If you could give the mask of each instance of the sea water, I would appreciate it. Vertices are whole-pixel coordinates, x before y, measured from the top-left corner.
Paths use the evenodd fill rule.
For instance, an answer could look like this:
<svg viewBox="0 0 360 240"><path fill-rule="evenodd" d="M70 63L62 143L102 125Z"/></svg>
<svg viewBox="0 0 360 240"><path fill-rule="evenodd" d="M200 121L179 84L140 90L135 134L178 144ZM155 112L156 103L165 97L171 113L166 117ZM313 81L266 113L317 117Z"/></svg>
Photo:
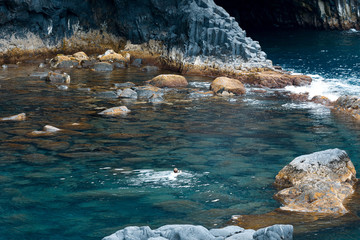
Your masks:
<svg viewBox="0 0 360 240"><path fill-rule="evenodd" d="M281 206L272 196L278 191L272 186L276 173L297 156L331 148L340 148L348 153L356 168L360 168L360 124L350 118L320 105L292 101L275 90L261 94L253 92L250 86L245 96L228 98L214 97L195 99L190 97L187 90L169 93L162 104L99 97L97 93L112 90L115 83L130 81L140 86L160 72L150 73L142 72L135 68L116 70L110 73L97 73L89 70L73 69L68 71L72 80L68 88L58 88L37 77L28 76L35 72L44 70L29 66L21 66L17 69L0 70L0 118L23 112L27 113L27 120L23 122L0 122L0 239L99 239L124 227L132 225L148 225L153 228L168 224L200 224L210 228L226 226L232 215L266 214ZM309 231L296 233L297 239L355 239L358 235L358 222L355 217L348 221L341 221L334 225L324 225L315 221L307 224ZM262 44L274 62L297 72L318 74L326 84L326 70L317 72L313 62L302 69L293 55L306 52L300 43L293 48L280 46L275 52L270 49L275 39ZM106 108L125 105L132 111L128 115L111 118L96 114ZM188 89L208 90L212 78L193 76L186 76L190 83ZM28 134L48 124L65 130L49 136L35 136ZM175 177L171 173L175 166L183 172ZM347 33L338 33L338 38L348 38ZM344 84L350 84L350 78L344 78ZM322 50L333 50L322 46ZM282 57L275 58L275 53Z"/></svg>

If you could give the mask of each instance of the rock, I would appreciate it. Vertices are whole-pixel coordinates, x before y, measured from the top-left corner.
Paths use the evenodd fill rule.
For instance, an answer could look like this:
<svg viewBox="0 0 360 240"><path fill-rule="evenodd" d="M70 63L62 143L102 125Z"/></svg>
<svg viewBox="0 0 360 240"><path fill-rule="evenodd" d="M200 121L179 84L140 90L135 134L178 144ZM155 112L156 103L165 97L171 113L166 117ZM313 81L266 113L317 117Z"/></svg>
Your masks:
<svg viewBox="0 0 360 240"><path fill-rule="evenodd" d="M181 87L185 87L189 84L188 83L185 77L179 75L171 74L163 74L156 77L155 77L151 80L148 82L152 85L161 88L167 87L172 88Z"/></svg>
<svg viewBox="0 0 360 240"><path fill-rule="evenodd" d="M290 85L297 86L309 85L312 81L311 77L304 75L293 75L283 72L267 70L268 71L256 72L250 72L240 73L236 75L236 78L240 80L242 83L247 84L253 85L261 87L276 88L283 88Z"/></svg>
<svg viewBox="0 0 360 240"><path fill-rule="evenodd" d="M95 63L94 65L94 69L95 71L104 72L109 71L113 71L113 65L109 63L103 62L99 62L101 63Z"/></svg>
<svg viewBox="0 0 360 240"><path fill-rule="evenodd" d="M255 230L245 230L244 232L235 234L229 237L225 238L225 240L253 240L253 235L255 232Z"/></svg>
<svg viewBox="0 0 360 240"><path fill-rule="evenodd" d="M128 113L131 112L126 106L121 106L119 107L115 107L107 109L97 114L100 114L98 115L112 116L123 115Z"/></svg>
<svg viewBox="0 0 360 240"><path fill-rule="evenodd" d="M113 91L107 91L103 92L98 92L94 94L96 96L94 97L101 98L118 98L118 96L117 92Z"/></svg>
<svg viewBox="0 0 360 240"><path fill-rule="evenodd" d="M237 95L244 95L246 92L244 85L238 80L225 77L217 77L211 84L210 89L216 94L220 94L224 91L226 91L230 93L233 93Z"/></svg>
<svg viewBox="0 0 360 240"><path fill-rule="evenodd" d="M354 185L356 182L356 172L354 166L345 151L337 149L336 148L297 157L280 171L276 177L275 184L286 188L278 192L275 196L278 199L285 205L280 208L283 210L305 212L316 212L330 214L345 214L347 211L342 202L354 192Z"/></svg>
<svg viewBox="0 0 360 240"><path fill-rule="evenodd" d="M238 226L229 226L219 229L211 229L210 232L213 236L218 237L227 237L231 236L235 234L244 232L245 229Z"/></svg>
<svg viewBox="0 0 360 240"><path fill-rule="evenodd" d="M137 92L129 88L127 88L122 91L121 92L118 96L118 97L122 98L126 98L137 99L138 95L137 97Z"/></svg>
<svg viewBox="0 0 360 240"><path fill-rule="evenodd" d="M126 68L126 67L125 63L121 62L113 62L112 64L114 68Z"/></svg>
<svg viewBox="0 0 360 240"><path fill-rule="evenodd" d="M61 129L55 127L50 125L45 125L47 126L44 126L42 131L34 131L30 133L30 136L44 136L51 135L57 132L61 131Z"/></svg>
<svg viewBox="0 0 360 240"><path fill-rule="evenodd" d="M275 225L268 227L257 230L253 235L253 239L256 240L292 240L293 238L293 226L291 225Z"/></svg>
<svg viewBox="0 0 360 240"><path fill-rule="evenodd" d="M337 110L344 112L347 114L348 114L357 119L360 119L360 98L355 96L351 96L345 95L347 96L342 96L338 98L334 105Z"/></svg>
<svg viewBox="0 0 360 240"><path fill-rule="evenodd" d="M331 106L333 103L330 99L324 96L322 96L316 95L318 96L314 96L311 100L311 102L317 103L320 104L327 106Z"/></svg>
<svg viewBox="0 0 360 240"><path fill-rule="evenodd" d="M70 56L61 55L57 55L56 57L50 60L50 63L51 67L58 68L72 68L78 65L80 63Z"/></svg>
<svg viewBox="0 0 360 240"><path fill-rule="evenodd" d="M92 60L84 60L81 62L81 66L84 68L93 68L94 66L97 62L95 59L90 59Z"/></svg>
<svg viewBox="0 0 360 240"><path fill-rule="evenodd" d="M141 67L142 63L142 59L135 59L132 63L131 65L137 67Z"/></svg>
<svg viewBox="0 0 360 240"><path fill-rule="evenodd" d="M73 57L79 62L87 60L89 60L89 57L85 54L87 53L82 52L78 52L74 54L73 53Z"/></svg>
<svg viewBox="0 0 360 240"><path fill-rule="evenodd" d="M117 232L107 237L103 238L103 240L144 240L148 239L152 237L157 237L160 235L156 235L148 226L144 227L136 227L130 226L132 227L126 227L125 229L117 231Z"/></svg>
<svg viewBox="0 0 360 240"><path fill-rule="evenodd" d="M126 53L125 56L126 61L129 62L130 62L131 58L131 57L130 53Z"/></svg>
<svg viewBox="0 0 360 240"><path fill-rule="evenodd" d="M46 64L42 63L40 63L38 67L39 68L45 68L46 66Z"/></svg>
<svg viewBox="0 0 360 240"><path fill-rule="evenodd" d="M31 73L30 76L33 77L39 77L41 79L46 79L48 75L49 72L33 72L35 73Z"/></svg>
<svg viewBox="0 0 360 240"><path fill-rule="evenodd" d="M193 98L197 99L199 98L210 97L214 96L214 92L210 91L206 92L202 91L193 91L195 92L191 92L189 95L189 98Z"/></svg>
<svg viewBox="0 0 360 240"><path fill-rule="evenodd" d="M154 103L160 103L164 102L164 100L161 94L154 94L149 98L149 102Z"/></svg>
<svg viewBox="0 0 360 240"><path fill-rule="evenodd" d="M147 99L151 98L154 94L163 94L163 90L157 87L151 86L141 86L139 87L133 87L132 89L136 91L138 95L138 98Z"/></svg>
<svg viewBox="0 0 360 240"><path fill-rule="evenodd" d="M130 88L135 86L135 84L131 82L128 82L124 83L116 83L113 85L117 88Z"/></svg>
<svg viewBox="0 0 360 240"><path fill-rule="evenodd" d="M153 231L156 233L160 234L160 236L165 238L168 239L189 240L215 240L215 238L207 229L202 226L184 225L165 225Z"/></svg>
<svg viewBox="0 0 360 240"><path fill-rule="evenodd" d="M155 66L145 66L141 68L141 71L148 72L155 72L159 70L159 68Z"/></svg>
<svg viewBox="0 0 360 240"><path fill-rule="evenodd" d="M49 72L47 76L47 81L50 81L52 83L59 84L64 83L69 84L70 82L70 77L67 73L63 73Z"/></svg>
<svg viewBox="0 0 360 240"><path fill-rule="evenodd" d="M109 54L104 53L106 54L102 56L98 59L101 61L104 62L120 62L125 63L127 62L125 58L120 54L114 52Z"/></svg>
<svg viewBox="0 0 360 240"><path fill-rule="evenodd" d="M19 114L7 117L0 118L1 121L22 121L26 120L26 115L25 113L21 113Z"/></svg>
<svg viewBox="0 0 360 240"><path fill-rule="evenodd" d="M59 90L68 90L68 86L66 85L61 85L57 87Z"/></svg>

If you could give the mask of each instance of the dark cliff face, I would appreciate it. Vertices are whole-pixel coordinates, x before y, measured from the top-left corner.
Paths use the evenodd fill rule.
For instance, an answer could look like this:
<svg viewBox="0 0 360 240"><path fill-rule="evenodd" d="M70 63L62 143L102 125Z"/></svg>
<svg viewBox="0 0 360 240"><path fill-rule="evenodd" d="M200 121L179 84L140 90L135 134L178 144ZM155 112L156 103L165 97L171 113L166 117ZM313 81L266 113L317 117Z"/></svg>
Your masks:
<svg viewBox="0 0 360 240"><path fill-rule="evenodd" d="M270 0L240 0L236 1L226 0L214 0L217 4L223 7L233 16L235 16L241 27L246 29L279 27L284 28L297 28L299 27L325 29L346 29L355 28L359 29L360 25L360 0Z"/></svg>
<svg viewBox="0 0 360 240"><path fill-rule="evenodd" d="M103 35L109 36L114 43L122 38L138 44L155 40L161 43L159 48L160 53L172 60L194 64L209 64L224 67L241 68L245 63L254 66L268 66L272 63L266 62L266 55L262 52L258 43L246 37L245 33L234 19L223 8L219 7L211 0L106 0L102 1L90 0L76 0L72 1L62 0L6 0L0 2L0 52L5 52L15 47L22 49L60 48L66 39L73 39L66 43L71 46L80 45L96 45L108 40ZM94 41L99 35L101 40Z"/></svg>

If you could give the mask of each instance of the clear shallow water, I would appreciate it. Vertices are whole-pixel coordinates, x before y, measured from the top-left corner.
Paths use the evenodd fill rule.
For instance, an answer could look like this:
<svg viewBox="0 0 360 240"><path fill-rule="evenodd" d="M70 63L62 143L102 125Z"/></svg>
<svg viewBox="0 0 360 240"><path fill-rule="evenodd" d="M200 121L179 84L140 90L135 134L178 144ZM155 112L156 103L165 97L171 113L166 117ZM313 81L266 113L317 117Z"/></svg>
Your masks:
<svg viewBox="0 0 360 240"><path fill-rule="evenodd" d="M272 92L262 95L249 92L246 96L235 98L218 98L190 99L183 92L167 95L165 104L154 105L146 103L97 98L93 96L93 91L107 91L116 83L131 81L139 85L156 75L140 72L136 69L118 70L111 73L96 73L85 70L71 70L72 83L67 91L61 90L37 78L27 76L37 68L26 67L0 71L0 117L26 112L29 120L22 122L0 122L0 235L2 239L99 239L129 225L148 225L155 227L172 223L200 224L211 227L224 225L233 214L264 214L280 206L272 197L276 190L272 186L275 174L296 156L335 147L346 150L359 170L360 158L359 125L347 117L334 114L322 106L292 102ZM96 115L101 109L126 104L133 111L125 117L107 118ZM48 137L32 137L27 134L47 124L67 130ZM206 89L211 79L187 75L191 88ZM176 179L169 177L174 166L184 171ZM318 231L298 236L304 239L315 238L322 233ZM350 224L339 226L348 229L349 236L358 231ZM84 91L84 88L91 88L91 92Z"/></svg>
<svg viewBox="0 0 360 240"><path fill-rule="evenodd" d="M300 73L310 75L314 80L311 86L301 87L287 87L288 90L299 93L309 92L310 97L317 95L325 96L334 101L340 96L345 94L350 95L360 96L360 32L352 31L326 31L304 30L289 31L283 30L274 30L270 32L268 31L250 33L251 37L259 41L264 51L268 54L268 58L272 60L275 65L280 65L285 69L296 73Z"/></svg>

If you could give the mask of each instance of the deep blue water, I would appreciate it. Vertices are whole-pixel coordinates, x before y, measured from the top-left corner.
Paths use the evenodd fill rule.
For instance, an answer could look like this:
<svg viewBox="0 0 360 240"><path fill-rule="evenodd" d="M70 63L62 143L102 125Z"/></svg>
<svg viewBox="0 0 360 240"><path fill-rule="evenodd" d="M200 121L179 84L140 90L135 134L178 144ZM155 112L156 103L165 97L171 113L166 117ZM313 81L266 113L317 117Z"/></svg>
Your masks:
<svg viewBox="0 0 360 240"><path fill-rule="evenodd" d="M272 211L281 205L272 198L276 190L272 185L276 174L294 158L300 155L336 147L347 151L356 168L360 168L360 125L347 116L336 113L320 105L294 102L274 92L259 94L252 93L250 88L244 97L191 99L183 92L167 95L165 103L155 105L140 101L95 98L92 92L109 91L115 83L130 81L140 85L159 73L144 73L136 69L117 70L111 73L96 73L86 70L70 70L72 81L68 90L60 90L35 77L27 76L37 69L32 66L0 71L0 117L26 112L29 118L24 122L0 122L0 239L99 239L129 225L149 225L154 228L165 224L176 223L203 224L207 227L223 226L233 215L262 214ZM328 76L317 70L315 63L298 63L294 54L319 53L314 50L309 50L298 42L291 47L282 32L275 34L266 41L259 41L275 63L298 72L322 75L325 80ZM359 221L353 220L323 229L317 222L309 223L314 231L296 234L297 239L355 239L359 234ZM132 112L125 117L105 118L95 114L105 108L126 104ZM40 129L47 124L67 130L51 136L33 137L28 133ZM212 79L204 77L187 76L191 88L206 90ZM175 166L184 172L176 179L169 178L171 171ZM350 37L345 33L330 33L329 36L335 36L340 39ZM325 48L319 43L318 51ZM83 88L91 88L91 92L86 92ZM344 64L354 67L344 59Z"/></svg>

